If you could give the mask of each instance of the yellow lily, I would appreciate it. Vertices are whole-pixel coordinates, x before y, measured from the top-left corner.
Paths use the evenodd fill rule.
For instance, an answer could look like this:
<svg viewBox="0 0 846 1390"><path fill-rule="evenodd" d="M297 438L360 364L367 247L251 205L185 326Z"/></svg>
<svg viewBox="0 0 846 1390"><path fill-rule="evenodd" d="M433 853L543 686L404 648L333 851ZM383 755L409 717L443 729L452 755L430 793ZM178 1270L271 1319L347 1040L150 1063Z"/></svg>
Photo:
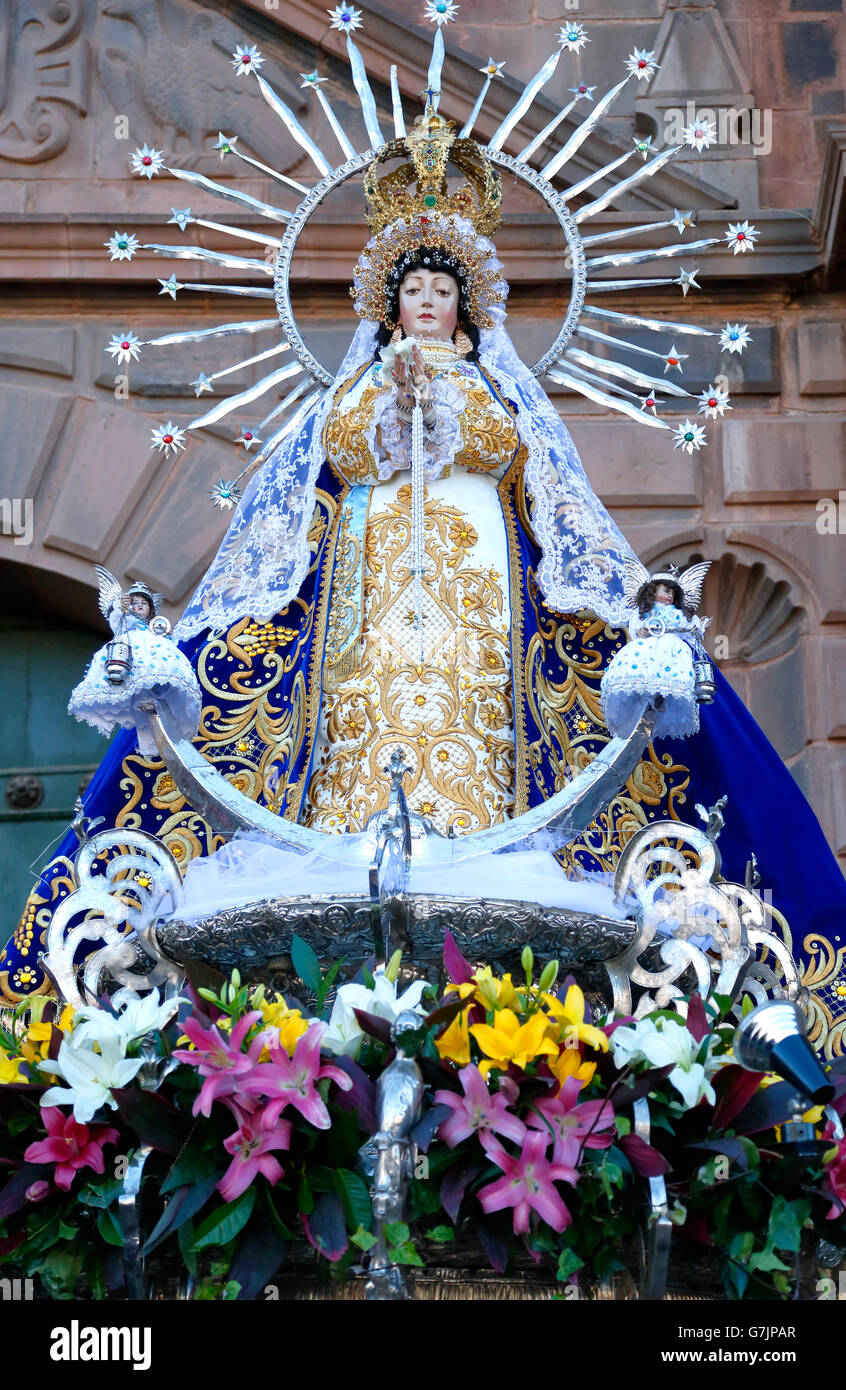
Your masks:
<svg viewBox="0 0 846 1390"><path fill-rule="evenodd" d="M547 1066L558 1082L559 1090L570 1076L575 1076L580 1080L582 1087L586 1086L593 1076L596 1070L596 1063L584 1061L578 1048L572 1048L564 1047L556 1059L548 1059Z"/></svg>
<svg viewBox="0 0 846 1390"><path fill-rule="evenodd" d="M19 1072L23 1062L23 1058L10 1055L0 1048L0 1085L20 1083L26 1083L27 1078Z"/></svg>
<svg viewBox="0 0 846 1390"><path fill-rule="evenodd" d="M486 1024L473 1025L470 1031L489 1060L483 1060L480 1064L480 1070L484 1076L494 1067L504 1071L511 1062L522 1070L540 1055L555 1056L558 1051L557 1045L545 1036L548 1020L543 1013L534 1014L526 1023L521 1024L518 1017L511 1009L502 1008L495 1013L493 1026Z"/></svg>
<svg viewBox="0 0 846 1390"><path fill-rule="evenodd" d="M550 994L544 994L541 999L553 1016L548 1022L552 1036L564 1040L566 1046L575 1048L577 1044L583 1042L598 1051L608 1051L608 1037L598 1028L584 1022L584 995L580 988L574 984L568 989L564 1002Z"/></svg>
<svg viewBox="0 0 846 1390"><path fill-rule="evenodd" d="M441 1036L435 1039L435 1046L442 1060L452 1061L461 1066L469 1064L471 1059L468 1026L469 1009L465 1009L458 1015L453 1020Z"/></svg>
<svg viewBox="0 0 846 1390"><path fill-rule="evenodd" d="M52 1025L48 1022L39 1022L30 1024L20 1043L21 1053L27 1062L34 1064L40 1059L46 1059L52 1032Z"/></svg>
<svg viewBox="0 0 846 1390"><path fill-rule="evenodd" d="M307 1030L309 1022L303 1018L300 1011L290 1009L282 999L271 1002L261 999L258 1004L264 1023L278 1030L280 1043L292 1057L297 1043ZM261 1052L260 1061L270 1060L270 1050L266 1048Z"/></svg>
<svg viewBox="0 0 846 1390"><path fill-rule="evenodd" d="M500 979L494 976L490 967L486 966L477 970L472 977L476 987L476 997L486 1010L497 1010L505 1008L522 1012L522 1002L513 985L511 974L507 973Z"/></svg>

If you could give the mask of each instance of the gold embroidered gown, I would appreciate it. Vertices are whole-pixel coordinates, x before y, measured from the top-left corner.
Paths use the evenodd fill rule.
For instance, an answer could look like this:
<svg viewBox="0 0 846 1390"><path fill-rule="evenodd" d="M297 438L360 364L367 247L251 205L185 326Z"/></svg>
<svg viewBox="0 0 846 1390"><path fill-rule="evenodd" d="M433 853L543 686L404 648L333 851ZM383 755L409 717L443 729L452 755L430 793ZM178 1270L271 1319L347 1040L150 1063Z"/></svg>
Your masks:
<svg viewBox="0 0 846 1390"><path fill-rule="evenodd" d="M423 638L416 632L411 547L410 425L396 414L393 386L383 386L378 363L339 388L324 430L324 448L331 467L351 489L345 500L331 593L320 717L304 819L317 829L362 830L370 814L386 805L389 781L385 770L394 748L400 748L411 771L405 782L409 805L443 832L465 833L490 826L513 811L515 762L506 523L497 485L519 460L520 445L513 410L483 373L447 343L425 345L424 356L437 415L425 441Z"/></svg>

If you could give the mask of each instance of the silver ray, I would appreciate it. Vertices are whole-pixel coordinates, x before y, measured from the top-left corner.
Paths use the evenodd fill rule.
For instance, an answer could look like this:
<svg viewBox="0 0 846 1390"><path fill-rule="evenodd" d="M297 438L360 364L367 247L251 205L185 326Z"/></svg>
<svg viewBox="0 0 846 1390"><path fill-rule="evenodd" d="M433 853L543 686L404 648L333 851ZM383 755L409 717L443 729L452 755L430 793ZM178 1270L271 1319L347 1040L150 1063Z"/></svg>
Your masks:
<svg viewBox="0 0 846 1390"><path fill-rule="evenodd" d="M559 361L560 365L565 366L568 371L584 380L593 382L602 388L618 396L625 397L633 401L640 401L638 393L613 383L609 383L607 379L597 374L578 367L574 363L566 361L562 357Z"/></svg>
<svg viewBox="0 0 846 1390"><path fill-rule="evenodd" d="M225 253L212 251L202 247L144 243L141 249L148 249L157 254L181 259L198 260L233 268L273 275L274 267L256 259L236 256Z"/></svg>
<svg viewBox="0 0 846 1390"><path fill-rule="evenodd" d="M427 76L427 88L433 92L432 104L434 111L438 110L441 91L441 83L444 58L444 43L442 26L438 25L433 41L432 53Z"/></svg>
<svg viewBox="0 0 846 1390"><path fill-rule="evenodd" d="M328 99L319 85L313 83L312 88L318 100L343 153L345 161L355 157L356 152L332 109Z"/></svg>
<svg viewBox="0 0 846 1390"><path fill-rule="evenodd" d="M572 373L558 368L547 370L547 375L554 381L570 387L594 402L618 411L649 427L668 429L667 424L647 412L635 408L629 402L600 389L581 379Z"/></svg>
<svg viewBox="0 0 846 1390"><path fill-rule="evenodd" d="M597 215L623 194L644 180L650 177L677 155L684 146L673 146L662 152L653 159L642 165L633 173L613 186L606 192L574 214L574 220L578 223Z"/></svg>
<svg viewBox="0 0 846 1390"><path fill-rule="evenodd" d="M267 289L248 287L196 282L180 283L179 288L193 291L230 294L238 296L268 299L275 300L275 294L274 289Z"/></svg>
<svg viewBox="0 0 846 1390"><path fill-rule="evenodd" d="M673 225L675 219L670 218L646 224L629 224L618 229L601 232L589 237L582 237L582 243L585 247L618 240L639 235Z"/></svg>
<svg viewBox="0 0 846 1390"><path fill-rule="evenodd" d="M197 217L191 217L191 224L222 232L233 237L253 241L257 243L281 249L283 243L279 239L243 228Z"/></svg>
<svg viewBox="0 0 846 1390"><path fill-rule="evenodd" d="M566 201L578 196L599 180L611 174L631 157L636 151L627 151L608 164L590 174L579 182L562 191L562 196Z"/></svg>
<svg viewBox="0 0 846 1390"><path fill-rule="evenodd" d="M262 420L257 427L259 431L263 430L272 420L284 412L312 384L313 378L308 376L294 386L294 387Z"/></svg>
<svg viewBox="0 0 846 1390"><path fill-rule="evenodd" d="M576 97L556 114L547 125L516 157L519 162L527 162L555 131L560 123L575 107L580 98Z"/></svg>
<svg viewBox="0 0 846 1390"><path fill-rule="evenodd" d="M211 374L207 379L211 382L227 376L240 369L245 368L290 350L290 343L282 342L263 352L250 357Z"/></svg>
<svg viewBox="0 0 846 1390"><path fill-rule="evenodd" d="M225 200L234 202L250 209L271 220L284 222L291 221L292 214L260 200L231 186L225 186L195 171L169 168L168 172L182 180L204 189Z"/></svg>
<svg viewBox="0 0 846 1390"><path fill-rule="evenodd" d="M692 394L666 377L656 378L635 369L607 359L602 358L578 348L569 347L565 355L566 359L588 368L592 368L602 374L630 381L639 386L660 391L678 397L688 397Z"/></svg>
<svg viewBox="0 0 846 1390"><path fill-rule="evenodd" d="M306 196L310 191L308 187L245 153L237 146L231 145L228 152L238 158L263 172L278 182L293 189Z"/></svg>
<svg viewBox="0 0 846 1390"><path fill-rule="evenodd" d="M268 442L264 446L253 462L257 464L264 462L287 436L291 434L299 425L315 404L324 395L324 388L319 386L311 391L294 413ZM307 386L314 386L314 379L309 376L306 382Z"/></svg>
<svg viewBox="0 0 846 1390"><path fill-rule="evenodd" d="M561 167L574 155L591 133L607 109L629 80L629 75L602 97L576 129L571 137L560 150L541 171L541 176L550 181Z"/></svg>
<svg viewBox="0 0 846 1390"><path fill-rule="evenodd" d="M392 108L395 138L403 138L406 134L406 129L396 65L392 65L390 71L390 80L392 100Z"/></svg>
<svg viewBox="0 0 846 1390"><path fill-rule="evenodd" d="M469 117L462 128L460 132L459 138L468 138L481 111L486 96L493 80L492 75L488 74L486 77Z"/></svg>
<svg viewBox="0 0 846 1390"><path fill-rule="evenodd" d="M358 96L367 133L372 149L379 149L386 143L379 126L375 100L367 76L363 58L357 46L348 32L347 37L347 48L353 81ZM328 168L323 172L330 173Z"/></svg>
<svg viewBox="0 0 846 1390"><path fill-rule="evenodd" d="M482 831L454 837L430 835L414 842L414 863L422 865L466 863L481 855L515 853L532 849L556 851L583 833L630 777L651 739L657 713L645 706L629 738L612 738L592 761L559 792L519 816ZM150 723L159 753L179 789L199 815L227 839L241 830L260 830L281 846L302 855L314 852L337 863L360 865L365 876L374 854L374 833L366 831L345 835L322 832L270 812L234 787L190 741L180 740L169 731L167 716L160 711L150 714Z"/></svg>
<svg viewBox="0 0 846 1390"><path fill-rule="evenodd" d="M647 262L654 259L668 259L681 256L687 256L690 252L720 243L721 238L711 237L686 244L682 242L651 249L647 248L640 251L606 255L587 259L586 266L590 271L602 266L619 266Z"/></svg>
<svg viewBox="0 0 846 1390"><path fill-rule="evenodd" d="M171 333L148 341L148 345L160 346L180 343L201 341L205 339L245 333L254 333L279 327L278 318L267 320L256 320L228 323L193 331Z"/></svg>
<svg viewBox="0 0 846 1390"><path fill-rule="evenodd" d="M519 99L497 129L486 148L493 150L500 150L511 131L531 106L536 96L554 74L562 52L560 48L547 60L526 86Z"/></svg>
<svg viewBox="0 0 846 1390"><path fill-rule="evenodd" d="M605 292L636 288L645 288L668 285L676 282L671 278L645 278L641 279L613 280L603 280L587 281L586 290L596 292Z"/></svg>
<svg viewBox="0 0 846 1390"><path fill-rule="evenodd" d="M702 336L717 336L716 331L697 325L673 321L649 318L586 304L583 309L583 317L591 318L636 327L643 327L651 331L669 334L684 334ZM671 281L663 283L675 283Z"/></svg>
<svg viewBox="0 0 846 1390"><path fill-rule="evenodd" d="M253 385L237 395L223 399L203 415L190 422L187 428L194 430L203 428L214 423L234 410L251 403L279 382L305 370L299 362L294 362L269 374Z"/></svg>
<svg viewBox="0 0 846 1390"><path fill-rule="evenodd" d="M620 347L626 350L648 356L664 361L664 355L652 349L645 348L631 342L597 330L589 328L581 322L574 331L573 337L586 337Z"/></svg>
<svg viewBox="0 0 846 1390"><path fill-rule="evenodd" d="M322 177L331 173L331 167L320 149L304 129L294 113L260 74L253 71L265 100L296 141L312 160Z"/></svg>

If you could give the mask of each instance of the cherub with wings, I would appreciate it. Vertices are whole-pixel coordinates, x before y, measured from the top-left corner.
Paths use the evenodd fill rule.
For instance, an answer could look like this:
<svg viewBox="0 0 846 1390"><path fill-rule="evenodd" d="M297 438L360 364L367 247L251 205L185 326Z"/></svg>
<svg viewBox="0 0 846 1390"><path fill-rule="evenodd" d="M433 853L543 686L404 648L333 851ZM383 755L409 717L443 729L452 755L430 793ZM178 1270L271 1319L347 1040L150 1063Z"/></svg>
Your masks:
<svg viewBox="0 0 846 1390"><path fill-rule="evenodd" d="M695 692L694 661L704 654L703 636L709 620L695 615L710 562L698 562L681 573L674 567L651 574L640 561L627 561L624 577L624 594L632 615L629 624L630 642L614 655L600 683L603 711L608 729L616 736L627 737L648 701L658 710L653 737L686 737L699 729L698 703Z"/></svg>
<svg viewBox="0 0 846 1390"><path fill-rule="evenodd" d="M73 690L67 710L76 718L88 723L108 736L116 726L135 727L142 754L156 757L157 750L150 723L149 705L155 706L173 735L190 739L196 736L201 708L201 698L197 679L189 662L170 637L170 623L157 614L163 598L142 582L132 583L126 591L110 571L97 564L100 608L115 638L94 654L82 682Z"/></svg>

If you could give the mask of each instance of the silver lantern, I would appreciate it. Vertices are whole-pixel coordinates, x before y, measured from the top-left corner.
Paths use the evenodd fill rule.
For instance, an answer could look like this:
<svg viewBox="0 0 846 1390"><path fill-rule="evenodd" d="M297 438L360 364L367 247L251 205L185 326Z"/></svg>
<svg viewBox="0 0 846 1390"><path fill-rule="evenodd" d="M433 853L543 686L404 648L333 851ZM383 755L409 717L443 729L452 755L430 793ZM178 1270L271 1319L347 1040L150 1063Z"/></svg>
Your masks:
<svg viewBox="0 0 846 1390"><path fill-rule="evenodd" d="M716 691L713 666L708 658L704 656L694 661L694 690L695 698L698 703L709 704L713 702Z"/></svg>
<svg viewBox="0 0 846 1390"><path fill-rule="evenodd" d="M118 684L123 682L131 669L132 661L131 646L126 637L118 636L107 644L105 654L105 661L107 678L111 683Z"/></svg>

